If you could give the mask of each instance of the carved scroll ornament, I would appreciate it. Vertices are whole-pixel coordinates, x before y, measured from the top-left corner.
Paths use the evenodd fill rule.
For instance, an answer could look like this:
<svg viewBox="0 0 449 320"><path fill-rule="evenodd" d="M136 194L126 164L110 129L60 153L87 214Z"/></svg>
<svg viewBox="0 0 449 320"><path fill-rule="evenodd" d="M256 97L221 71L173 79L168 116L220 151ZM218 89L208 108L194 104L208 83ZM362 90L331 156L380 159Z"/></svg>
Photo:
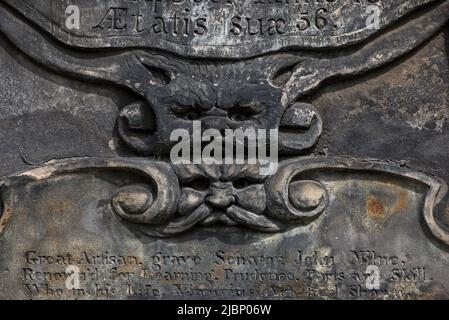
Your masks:
<svg viewBox="0 0 449 320"><path fill-rule="evenodd" d="M239 60L231 59L218 63L213 59L219 52L208 48L199 57L211 53L208 59L194 60L149 50L146 46L118 51L78 53L72 46L80 45L82 37L67 37L57 28L51 28L54 39L21 16L27 2L1 1L0 6L0 32L20 50L41 66L83 81L101 81L127 89L140 97L136 102L123 107L117 119L118 134L131 150L143 156L158 154L166 155L174 143L170 140L170 131L181 128L191 131L193 121L200 121L205 129L279 129L280 151L287 159L281 162L278 174L268 177L258 175L256 166L172 165L168 160L154 161L144 158L90 158L53 161L37 168L6 178L2 181L3 211L1 226L5 227L12 213L10 204L16 185L45 180L51 177L82 171L109 170L131 171L145 178L146 182L127 185L117 189L110 199L111 210L142 233L158 237L174 236L200 226L222 225L243 227L264 232L279 232L293 227L312 223L328 212L328 207L343 200L340 196L351 177L362 174L357 181L363 181L363 174L377 173L377 179L392 178L405 183L423 187L422 213L426 226L436 238L449 245L449 233L435 220L435 211L447 192L446 184L438 178L408 168L365 160L301 156L316 144L326 124L315 107L307 102L307 97L328 81L358 76L390 63L420 47L445 25L449 17L449 1L410 1L396 8L383 23L382 31L375 33L362 29L352 35L330 36L321 45L330 47L339 38L339 43L333 47L353 44L347 47L317 53L298 49L312 46L309 39L288 38L281 47L297 50ZM343 182L334 186L326 172L330 172ZM250 57L255 48L251 47L235 57ZM55 25L38 20L45 31ZM405 14L422 5L421 14ZM131 42L120 42L119 47L134 47ZM92 47L105 46L99 40ZM261 53L282 49L276 47Z"/></svg>

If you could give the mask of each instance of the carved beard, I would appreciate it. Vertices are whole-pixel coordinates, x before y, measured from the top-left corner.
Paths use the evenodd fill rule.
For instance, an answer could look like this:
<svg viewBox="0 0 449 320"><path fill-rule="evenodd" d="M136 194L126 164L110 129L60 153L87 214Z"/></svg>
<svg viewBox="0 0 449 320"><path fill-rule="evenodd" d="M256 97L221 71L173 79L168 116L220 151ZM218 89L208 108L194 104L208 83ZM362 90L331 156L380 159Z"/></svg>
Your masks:
<svg viewBox="0 0 449 320"><path fill-rule="evenodd" d="M175 169L182 186L180 200L178 206L178 216L187 216L193 214L200 208L208 213L207 217L200 222L200 225L206 226L210 226L218 223L232 226L240 224L248 224L252 220L261 220L266 207L266 194L264 184L265 177L258 175L258 170L257 166L245 165L212 166L198 165L189 165L185 166L176 166ZM267 226L266 224L265 228L278 229L275 225Z"/></svg>
<svg viewBox="0 0 449 320"><path fill-rule="evenodd" d="M269 200L267 196L270 192L266 187L267 177L259 174L260 167L256 165L193 165L172 165L173 170L177 177L180 188L176 211L165 219L160 219L162 210L159 206L154 206L155 210L150 210L152 197L144 195L149 193L140 186L132 186L132 190L127 187L118 192L112 200L117 213L129 221L134 222L134 226L143 233L151 236L162 237L167 237L179 234L189 230L196 226L210 226L218 224L223 224L227 226L244 226L249 229L267 232L277 232L283 230L293 224L297 225L310 218L314 218L322 212L327 204L326 191L322 185L313 181L291 181L290 175L282 175L273 181L279 190L287 190L286 198L276 199L271 195L271 206L275 205L275 210L268 210ZM151 212L149 220L143 220L137 217ZM160 178L160 173L154 172L161 182L167 179ZM268 179L276 178L276 175ZM275 191L281 193L284 191Z"/></svg>

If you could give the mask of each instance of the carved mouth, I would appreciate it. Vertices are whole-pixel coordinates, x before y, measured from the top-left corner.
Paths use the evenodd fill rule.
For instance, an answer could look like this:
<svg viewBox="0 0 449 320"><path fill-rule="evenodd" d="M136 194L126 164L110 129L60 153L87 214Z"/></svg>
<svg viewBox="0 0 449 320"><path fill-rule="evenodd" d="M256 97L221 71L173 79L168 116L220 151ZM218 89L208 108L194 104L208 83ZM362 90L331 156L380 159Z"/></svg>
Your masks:
<svg viewBox="0 0 449 320"><path fill-rule="evenodd" d="M215 225L236 226L240 224L228 216L225 210L221 209L219 210L215 210L206 218L198 225L205 227L210 227Z"/></svg>

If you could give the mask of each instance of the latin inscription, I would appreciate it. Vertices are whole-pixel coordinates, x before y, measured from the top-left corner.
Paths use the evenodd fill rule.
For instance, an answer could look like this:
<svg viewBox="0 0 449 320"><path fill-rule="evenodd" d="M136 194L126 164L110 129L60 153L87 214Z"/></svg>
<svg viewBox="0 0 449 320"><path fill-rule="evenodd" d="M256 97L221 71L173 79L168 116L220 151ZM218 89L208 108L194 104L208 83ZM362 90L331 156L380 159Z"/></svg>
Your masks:
<svg viewBox="0 0 449 320"><path fill-rule="evenodd" d="M87 0L72 1L70 7L77 6L76 14L68 10L64 1L52 0L51 6L32 0L26 0L20 3L12 0L3 0L18 9L61 41L71 46L95 48L126 47L138 47L159 48L190 56L222 56L245 57L290 48L306 48L337 47L359 42L419 7L430 3L434 0L411 0L407 1L391 0L382 1L376 0L224 0L123 0L108 2L93 3Z"/></svg>
<svg viewBox="0 0 449 320"><path fill-rule="evenodd" d="M176 37L206 36L214 28L212 24L217 22L209 18L210 14L194 15L189 8L173 13L159 9L142 10L141 8L119 7L110 7L104 13L98 22L91 28L96 31L107 33L107 31L116 33L127 32L161 34L170 35ZM335 30L339 28L338 24L330 21L332 9L325 5L336 2L328 0L321 3L322 7L312 8L309 3L306 8L300 10L299 15L291 16L281 12L276 15L261 16L253 15L249 12L245 15L237 15L225 17L223 35L228 36L272 36L288 34L300 34L310 29L320 30L331 29ZM262 1L255 1L253 5L268 5Z"/></svg>
<svg viewBox="0 0 449 320"><path fill-rule="evenodd" d="M30 62L65 76L96 83L117 85L133 91L140 101L110 108L115 114L109 124L118 128L109 146L115 150L115 137L123 149L123 155L59 159L40 165L29 150L31 162L23 157L24 167L36 163L31 169L3 180L2 199L3 218L0 230L0 296L36 299L372 299L419 299L447 296L447 230L436 222L443 207L445 186L437 171L428 176L426 168L413 170L415 159L380 152L377 159L357 159L348 152L340 158L330 149L334 132L332 119L341 119L355 112L373 129L375 122L361 110L360 104L367 104L366 111L392 105L383 96L395 95L385 83L390 64L420 49L429 50L415 55L434 56L434 50L445 51L441 36L428 41L447 21L447 7L440 3L427 10L432 0L163 0L69 1L76 10L67 10L68 1L0 0L0 28L11 45L31 58ZM161 140L181 122L199 119L257 124L271 117L273 126L279 127L285 148L298 153L298 159L284 154L280 174L262 181L243 169L200 167L182 171L162 155L156 164L152 150L153 135ZM350 86L328 91L329 98L313 97L320 86L364 74L371 70L383 70L378 80L384 91L366 99ZM369 6L377 8L378 21L371 24ZM323 104L325 100L345 109L333 108L330 116ZM415 85L410 79L410 92L421 86L417 76ZM56 93L45 83L35 89ZM94 110L103 101L91 95ZM360 157L372 149L361 144ZM95 48L124 48L106 53ZM314 150L323 128L328 131ZM355 141L337 140L341 144L358 145ZM394 79L395 89L403 83L402 78ZM422 8L425 14L408 14ZM289 49L281 55L267 54ZM302 56L304 48L315 49ZM348 47L366 40L364 45ZM117 104L130 98L126 94ZM345 50L321 50L330 47ZM159 121L153 126L152 115ZM368 38L378 31L379 37ZM69 29L65 21L72 19Z"/></svg>
<svg viewBox="0 0 449 320"><path fill-rule="evenodd" d="M152 256L144 257L132 255L122 255L107 251L99 253L86 251L76 252L46 253L35 250L27 251L24 255L24 261L20 276L25 294L30 298L71 298L80 299L92 297L99 298L130 297L162 298L166 297L193 298L235 297L246 298L369 298L415 299L417 295L417 287L432 280L425 266L414 265L404 257L384 255L374 250L349 250L339 254L339 259L322 249L306 252L299 250L293 251L287 256L273 256L261 254L247 255L239 255L219 249L206 255L167 254L162 252L155 252ZM66 284L76 277L79 281L79 286L70 288ZM368 266L380 268L378 276L368 271ZM76 266L80 271L76 273L66 271L68 266ZM379 282L379 286L373 290L369 285L370 281Z"/></svg>

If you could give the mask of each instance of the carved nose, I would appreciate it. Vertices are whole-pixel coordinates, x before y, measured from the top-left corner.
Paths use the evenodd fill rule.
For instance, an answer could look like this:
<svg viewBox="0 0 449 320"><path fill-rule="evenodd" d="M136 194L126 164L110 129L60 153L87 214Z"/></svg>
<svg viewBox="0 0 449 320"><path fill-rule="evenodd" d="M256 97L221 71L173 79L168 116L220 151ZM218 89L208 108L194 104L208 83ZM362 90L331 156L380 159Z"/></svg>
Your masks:
<svg viewBox="0 0 449 320"><path fill-rule="evenodd" d="M207 116L218 117L225 117L227 116L227 112L226 111L222 109L217 106L215 106L205 112L206 117Z"/></svg>
<svg viewBox="0 0 449 320"><path fill-rule="evenodd" d="M229 126L226 118L221 116L212 117L208 116L203 119L202 127L206 130L209 129L216 129L220 131L220 132L230 128Z"/></svg>
<svg viewBox="0 0 449 320"><path fill-rule="evenodd" d="M227 116L227 112L217 107L214 107L206 112L205 113L205 117L203 118L202 125L204 129L216 129L221 131L229 128Z"/></svg>
<svg viewBox="0 0 449 320"><path fill-rule="evenodd" d="M225 208L232 204L234 200L233 196L215 195L211 195L213 196L209 196L208 201L210 204L217 208Z"/></svg>
<svg viewBox="0 0 449 320"><path fill-rule="evenodd" d="M216 208L225 208L229 206L233 203L235 199L233 195L231 194L229 189L212 188L211 193L207 198L207 202Z"/></svg>

